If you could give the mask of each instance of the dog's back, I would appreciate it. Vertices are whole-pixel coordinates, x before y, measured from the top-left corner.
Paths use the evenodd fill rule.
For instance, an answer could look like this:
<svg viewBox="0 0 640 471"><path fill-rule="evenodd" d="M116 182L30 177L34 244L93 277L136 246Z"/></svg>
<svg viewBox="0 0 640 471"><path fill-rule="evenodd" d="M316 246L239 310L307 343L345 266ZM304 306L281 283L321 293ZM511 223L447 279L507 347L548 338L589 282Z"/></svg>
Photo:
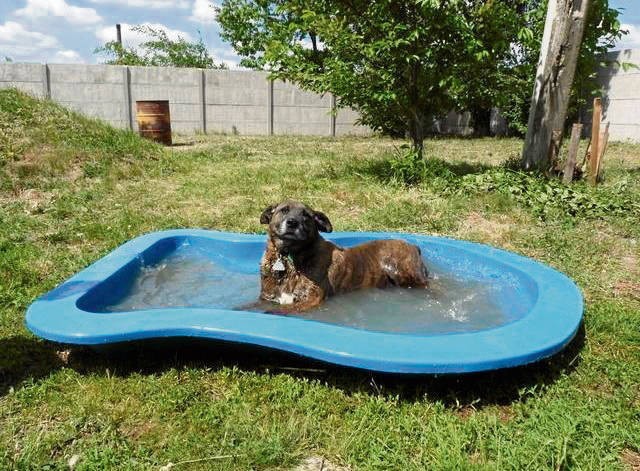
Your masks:
<svg viewBox="0 0 640 471"><path fill-rule="evenodd" d="M336 260L329 269L328 278L334 292L339 293L364 288L384 288L392 286L407 287L426 287L428 283L426 268L422 260L418 247L401 240L378 240L365 243L342 251L336 256Z"/></svg>
<svg viewBox="0 0 640 471"><path fill-rule="evenodd" d="M269 245L261 263L262 282L261 299L291 306L276 311L303 311L319 305L326 297L363 288L410 287L426 287L428 283L428 273L421 257L419 248L402 240L381 240L368 242L351 248L344 249L321 238L306 253L300 254L294 259L283 260L283 270L277 271L272 269L280 258L274 247Z"/></svg>

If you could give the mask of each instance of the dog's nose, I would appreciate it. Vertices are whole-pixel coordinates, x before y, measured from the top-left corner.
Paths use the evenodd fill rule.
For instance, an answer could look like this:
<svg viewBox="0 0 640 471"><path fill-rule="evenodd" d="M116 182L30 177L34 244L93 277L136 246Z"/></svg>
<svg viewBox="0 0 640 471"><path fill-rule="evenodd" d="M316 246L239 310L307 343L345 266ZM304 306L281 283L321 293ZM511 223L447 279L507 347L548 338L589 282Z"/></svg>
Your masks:
<svg viewBox="0 0 640 471"><path fill-rule="evenodd" d="M298 227L299 226L299 222L295 219L287 219L286 223L286 227L289 229L294 229Z"/></svg>

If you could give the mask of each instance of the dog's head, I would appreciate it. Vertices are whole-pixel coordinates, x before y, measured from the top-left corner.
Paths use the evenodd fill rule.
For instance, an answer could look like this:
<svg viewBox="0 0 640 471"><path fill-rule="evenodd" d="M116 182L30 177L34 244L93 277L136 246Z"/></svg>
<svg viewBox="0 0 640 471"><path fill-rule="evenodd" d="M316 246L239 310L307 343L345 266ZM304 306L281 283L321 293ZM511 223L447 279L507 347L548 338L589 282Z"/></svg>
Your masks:
<svg viewBox="0 0 640 471"><path fill-rule="evenodd" d="M269 236L279 251L293 254L314 243L319 238L319 232L332 232L332 226L327 216L321 212L316 211L297 201L287 200L278 204L272 205L266 208L261 215L260 222L269 225Z"/></svg>

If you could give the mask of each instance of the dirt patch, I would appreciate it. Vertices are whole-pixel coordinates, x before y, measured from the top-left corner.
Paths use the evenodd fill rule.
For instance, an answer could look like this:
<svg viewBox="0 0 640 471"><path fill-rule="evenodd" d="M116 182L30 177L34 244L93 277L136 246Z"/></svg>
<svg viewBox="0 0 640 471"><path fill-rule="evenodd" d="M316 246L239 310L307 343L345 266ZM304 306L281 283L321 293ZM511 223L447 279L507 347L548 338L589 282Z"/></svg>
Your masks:
<svg viewBox="0 0 640 471"><path fill-rule="evenodd" d="M157 429L157 423L153 421L148 421L136 424L135 424L122 430L123 434L132 439L137 440L151 433Z"/></svg>
<svg viewBox="0 0 640 471"><path fill-rule="evenodd" d="M63 153L58 149L47 146L40 146L26 151L19 160L10 161L6 167L8 175L14 179L16 187L19 187L21 182L26 178L43 177L57 177L65 179L73 183L84 176L83 163L89 157L83 154Z"/></svg>
<svg viewBox="0 0 640 471"><path fill-rule="evenodd" d="M44 211L53 201L55 197L55 193L33 189L25 189L17 191L16 200L23 202L25 205L25 209L28 214L32 214Z"/></svg>
<svg viewBox="0 0 640 471"><path fill-rule="evenodd" d="M291 470L294 471L349 471L349 468L337 465L329 461L325 458L317 456L312 456L305 459L298 465Z"/></svg>
<svg viewBox="0 0 640 471"><path fill-rule="evenodd" d="M613 288L614 292L616 296L620 296L629 297L640 301L640 283L636 282L621 280L616 283Z"/></svg>
<svg viewBox="0 0 640 471"><path fill-rule="evenodd" d="M510 406L497 406L484 410L489 414L494 414L500 422L505 423L511 421L515 417L515 413ZM461 407L455 410L455 414L462 420L467 420L475 415L479 410L472 404L465 406Z"/></svg>
<svg viewBox="0 0 640 471"><path fill-rule="evenodd" d="M512 420L515 416L516 415L511 406L499 406L497 412L498 418L502 423L506 423Z"/></svg>
<svg viewBox="0 0 640 471"><path fill-rule="evenodd" d="M455 410L455 413L460 419L465 420L469 419L471 417L477 412L476 408L471 405L467 406L465 406Z"/></svg>
<svg viewBox="0 0 640 471"><path fill-rule="evenodd" d="M621 265L628 271L632 273L636 274L640 271L638 257L634 254L631 253L626 255L621 258Z"/></svg>
<svg viewBox="0 0 640 471"><path fill-rule="evenodd" d="M621 460L626 469L630 471L640 471L640 453L629 449L624 449L621 455Z"/></svg>
<svg viewBox="0 0 640 471"><path fill-rule="evenodd" d="M484 242L502 246L509 246L509 236L510 230L514 225L510 218L505 215L499 215L492 219L488 219L482 214L478 212L470 212L462 222L458 228L458 232L461 237L466 238L470 235L472 235Z"/></svg>
<svg viewBox="0 0 640 471"><path fill-rule="evenodd" d="M619 261L624 274L624 279L618 280L613 286L614 295L630 297L637 300L640 300L640 282L636 281L640 274L639 261L637 256L632 251L620 257Z"/></svg>

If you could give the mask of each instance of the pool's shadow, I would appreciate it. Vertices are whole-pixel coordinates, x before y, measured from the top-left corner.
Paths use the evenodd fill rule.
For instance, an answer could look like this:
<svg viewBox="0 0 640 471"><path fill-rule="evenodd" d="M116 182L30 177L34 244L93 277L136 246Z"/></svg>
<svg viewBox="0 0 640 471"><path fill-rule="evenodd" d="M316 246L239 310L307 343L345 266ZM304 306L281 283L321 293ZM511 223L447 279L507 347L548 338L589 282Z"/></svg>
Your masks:
<svg viewBox="0 0 640 471"><path fill-rule="evenodd" d="M31 337L15 335L10 337L0 338L0 396L4 395L25 382L31 380L37 380L44 377L63 366L67 358L63 347Z"/></svg>
<svg viewBox="0 0 640 471"><path fill-rule="evenodd" d="M490 405L507 405L517 400L523 400L554 382L563 375L570 374L580 362L580 355L585 339L585 327L581 326L576 336L565 349L552 357L530 365L488 372L457 375L407 375L374 373L357 369L340 367L282 352L252 346L188 339L175 339L162 342L148 341L125 345L117 345L99 352L86 348L71 349L66 365L82 373L104 373L108 370L110 375L125 376L133 373L156 374L171 368L195 367L215 370L227 367L263 374L286 374L291 376L317 380L342 390L348 394L362 393L394 397L409 401L425 399L441 402L449 407L460 409L467 407L480 408Z"/></svg>
<svg viewBox="0 0 640 471"><path fill-rule="evenodd" d="M488 372L458 375L410 375L384 374L337 366L278 351L251 346L189 339L170 339L166 341L146 341L113 346L101 351L83 347L67 347L29 337L17 336L0 339L0 396L30 380L38 380L63 367L72 368L82 374L92 373L125 376L135 373L156 374L172 368L194 367L215 370L227 367L263 374L283 374L308 379L315 379L350 394L361 393L394 397L409 401L425 399L441 402L450 408L463 409L467 407L480 408L490 405L507 405L517 400L525 400L530 395L553 383L563 375L570 374L580 362L580 355L585 339L585 327L581 326L576 336L564 350L552 357L530 365Z"/></svg>

